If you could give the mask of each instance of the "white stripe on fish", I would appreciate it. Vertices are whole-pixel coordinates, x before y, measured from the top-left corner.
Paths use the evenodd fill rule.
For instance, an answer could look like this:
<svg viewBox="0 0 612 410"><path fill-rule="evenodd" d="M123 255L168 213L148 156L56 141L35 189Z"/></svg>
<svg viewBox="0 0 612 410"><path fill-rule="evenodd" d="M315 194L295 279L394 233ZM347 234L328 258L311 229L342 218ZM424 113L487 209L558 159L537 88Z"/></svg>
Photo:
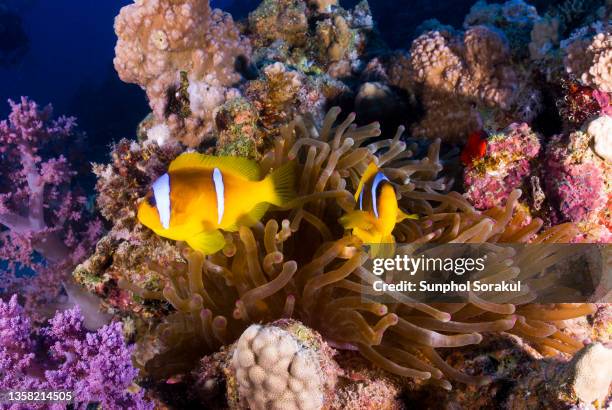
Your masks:
<svg viewBox="0 0 612 410"><path fill-rule="evenodd" d="M170 178L168 172L159 177L152 185L154 195L157 209L159 214L161 224L165 229L169 229L170 225L170 214L171 210L170 197Z"/></svg>
<svg viewBox="0 0 612 410"><path fill-rule="evenodd" d="M373 207L373 211L377 219L379 216L377 206L377 189L380 184L384 181L389 181L389 179L381 172L380 172L375 175L372 185L371 191Z"/></svg>
<svg viewBox="0 0 612 410"><path fill-rule="evenodd" d="M216 192L217 206L218 220L218 224L220 224L224 214L224 186L223 177L221 172L218 168L214 168L213 173L213 180Z"/></svg>

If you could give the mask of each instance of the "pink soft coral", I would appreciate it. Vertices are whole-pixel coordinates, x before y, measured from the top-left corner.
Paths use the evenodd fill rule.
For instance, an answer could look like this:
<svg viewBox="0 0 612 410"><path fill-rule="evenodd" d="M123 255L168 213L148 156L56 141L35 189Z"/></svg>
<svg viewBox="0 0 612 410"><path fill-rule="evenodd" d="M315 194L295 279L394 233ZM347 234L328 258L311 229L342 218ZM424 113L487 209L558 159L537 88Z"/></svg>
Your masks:
<svg viewBox="0 0 612 410"><path fill-rule="evenodd" d="M36 295L39 301L55 296L64 277L86 254L101 232L101 223L86 213L86 197L73 192L75 174L65 156L53 154L57 147L65 151L71 137L75 134L76 122L74 118L62 117L52 121L52 107L48 106L42 109L34 102L23 97L19 103L9 101L12 110L7 120L0 122L0 259L8 263L7 272L0 272L3 289L14 290L19 286L21 293L26 292L26 296ZM16 272L24 273L24 269L38 274L25 285L24 280L17 277Z"/></svg>

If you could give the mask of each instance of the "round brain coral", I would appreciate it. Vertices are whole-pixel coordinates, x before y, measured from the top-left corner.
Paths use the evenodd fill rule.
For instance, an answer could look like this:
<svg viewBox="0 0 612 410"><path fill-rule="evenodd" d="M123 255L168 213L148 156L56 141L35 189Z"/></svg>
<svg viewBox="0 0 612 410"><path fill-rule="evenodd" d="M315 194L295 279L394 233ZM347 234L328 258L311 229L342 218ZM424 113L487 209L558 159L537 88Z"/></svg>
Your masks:
<svg viewBox="0 0 612 410"><path fill-rule="evenodd" d="M313 334L312 330L298 324L297 335L294 327L287 330L271 324L266 326L252 325L244 331L238 340L232 359L232 367L235 372L240 399L248 402L248 408L255 410L275 409L282 410L313 410L322 408L326 397L335 383L335 374L327 375L324 369L330 368L326 363L331 361L328 350L319 348L309 340L304 341L304 333ZM336 369L335 362L331 369Z"/></svg>

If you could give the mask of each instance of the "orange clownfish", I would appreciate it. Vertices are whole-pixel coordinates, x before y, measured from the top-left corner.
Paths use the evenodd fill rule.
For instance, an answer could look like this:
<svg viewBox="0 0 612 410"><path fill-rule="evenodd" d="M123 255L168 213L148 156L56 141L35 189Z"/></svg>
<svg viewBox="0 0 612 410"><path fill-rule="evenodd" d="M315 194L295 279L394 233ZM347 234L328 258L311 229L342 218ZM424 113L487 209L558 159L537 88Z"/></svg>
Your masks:
<svg viewBox="0 0 612 410"><path fill-rule="evenodd" d="M374 245L379 244L395 244L395 239L392 234L396 224L407 218L418 219L417 215L404 213L399 207L394 186L373 161L368 167L360 181L354 198L359 208L341 217L339 221L346 229L352 229L352 233L359 238L366 244ZM379 252L372 247L373 255Z"/></svg>
<svg viewBox="0 0 612 410"><path fill-rule="evenodd" d="M293 162L288 163L272 172L264 179L260 179L260 169L257 163L246 158L213 156L192 152L182 154L171 163L167 172L154 181L148 194L138 207L137 218L144 225L153 230L156 234L173 240L186 241L190 247L205 254L212 254L222 249L225 245L225 239L220 230L232 232L238 230L239 226L252 226L260 220L271 204L281 206L294 198L295 167Z"/></svg>
<svg viewBox="0 0 612 410"><path fill-rule="evenodd" d="M487 135L484 131L480 130L481 131L475 131L469 134L468 140L466 145L461 153L460 159L465 166L472 165L473 161L481 158L485 156L487 148Z"/></svg>

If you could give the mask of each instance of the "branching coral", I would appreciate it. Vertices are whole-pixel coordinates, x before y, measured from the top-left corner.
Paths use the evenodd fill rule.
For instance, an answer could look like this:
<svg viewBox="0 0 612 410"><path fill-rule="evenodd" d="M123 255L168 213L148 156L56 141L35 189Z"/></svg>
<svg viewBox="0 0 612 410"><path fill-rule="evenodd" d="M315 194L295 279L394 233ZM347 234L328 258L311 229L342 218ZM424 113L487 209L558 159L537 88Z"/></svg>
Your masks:
<svg viewBox="0 0 612 410"><path fill-rule="evenodd" d="M229 244L219 253L206 257L187 249L173 261L157 264L153 255L148 270L159 277L158 288L143 288L126 277L119 283L120 287L148 300L169 301L175 310L147 333L140 335L136 358L149 375L159 380L191 369L195 359L235 340L251 323L269 322L282 317L292 317L315 329L337 346L358 350L363 356L390 373L423 380L429 379L446 388L451 388L447 379L469 383L486 383L488 379L460 374L444 361L435 350L480 343L480 332L512 331L532 341L543 351L558 350L570 353L578 349L579 343L561 333L555 321L590 313L594 309L588 304L548 306L523 305L524 299L496 304L475 298L468 304L423 304L391 292L392 304L374 301L370 284L375 277L363 266L368 257L357 238L344 233L336 219L354 208L353 192L368 163L374 160L398 186L399 204L405 209L423 215L418 221L408 220L398 225L394 233L398 242L413 247L423 243L470 242L560 242L572 240L577 234L572 225L560 225L538 235L542 222L516 210L519 191L510 193L505 206L479 212L457 193L447 192L444 179L439 177L439 142L431 143L427 157L415 161L401 139L403 128L399 129L394 138L370 142L380 131L377 123L362 127L353 126L354 113L338 124L339 109L332 108L320 128L307 118L298 117L282 129L272 148L263 154L260 164L265 172L290 160L298 160L301 169L298 176L300 197L288 209L271 212L261 224L225 236ZM544 269L555 258L545 249L542 253L517 255L511 270L493 265L492 272L514 278L530 277Z"/></svg>
<svg viewBox="0 0 612 410"><path fill-rule="evenodd" d="M217 9L211 9L208 0L155 1L147 0L137 2L123 8L115 21L115 28L118 38L114 63L121 80L138 84L145 89L151 106L159 122L167 121L177 138L192 146L197 146L212 128L212 111L227 98L228 88L240 80L240 76L235 70L238 58L249 58L250 46L247 40L240 35L231 17Z"/></svg>
<svg viewBox="0 0 612 410"><path fill-rule="evenodd" d="M9 101L12 111L7 120L0 122L0 259L8 263L8 270L0 273L3 288L10 292L18 289L28 297L28 309L38 302L49 301L57 295L61 281L66 279L66 274L84 258L101 232L101 223L93 218L86 209L86 197L71 188L75 174L69 161L64 155L55 155L56 149L76 135L76 119L63 117L53 121L51 105L42 109L33 101L23 98L19 103ZM20 269L22 274L25 268L38 274L33 278L17 278L14 274Z"/></svg>
<svg viewBox="0 0 612 410"><path fill-rule="evenodd" d="M78 308L63 312L56 313L49 326L35 333L29 319L17 301L17 296L13 296L8 302L0 301L0 388L5 391L28 390L51 390L72 392L75 409L86 409L89 403L98 403L107 409L152 409L153 405L145 399L143 390L132 392L128 391L137 375L137 370L132 366L131 355L133 348L126 345L123 337L121 322L105 326L94 333L87 333L83 326L83 318ZM48 408L46 404L36 405L30 403L23 406L15 403L10 409ZM64 408L64 403L51 404L51 408Z"/></svg>

